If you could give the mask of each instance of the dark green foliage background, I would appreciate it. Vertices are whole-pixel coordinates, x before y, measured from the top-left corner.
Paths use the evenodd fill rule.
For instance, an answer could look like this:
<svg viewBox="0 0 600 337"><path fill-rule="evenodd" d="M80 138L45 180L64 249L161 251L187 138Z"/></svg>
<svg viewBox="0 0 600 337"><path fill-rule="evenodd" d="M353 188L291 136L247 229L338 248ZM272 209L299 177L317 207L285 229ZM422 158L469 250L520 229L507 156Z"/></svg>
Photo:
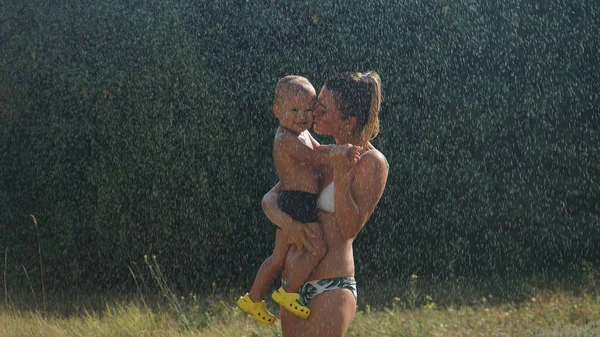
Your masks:
<svg viewBox="0 0 600 337"><path fill-rule="evenodd" d="M599 65L600 5L596 0L564 1L511 0L501 1L320 1L316 2L216 0L212 1L7 1L0 3L0 249L8 251L8 278L12 285L26 286L23 266L33 275L39 272L35 231L30 214L38 218L48 288L55 290L80 289L134 289L129 267L142 274L144 254L157 256L170 280L181 289L206 290L215 280L220 288L248 287L260 263L270 253L275 229L263 215L259 205L262 195L277 181L271 158L271 142L276 123L270 111L273 87L279 77L292 73L305 75L319 88L327 76L337 71L378 70L383 82L382 132L374 143L388 157L391 174L381 204L354 244L359 277L377 282L401 279L412 273L450 277L524 274L576 268L585 260L600 264L600 92Z"/></svg>

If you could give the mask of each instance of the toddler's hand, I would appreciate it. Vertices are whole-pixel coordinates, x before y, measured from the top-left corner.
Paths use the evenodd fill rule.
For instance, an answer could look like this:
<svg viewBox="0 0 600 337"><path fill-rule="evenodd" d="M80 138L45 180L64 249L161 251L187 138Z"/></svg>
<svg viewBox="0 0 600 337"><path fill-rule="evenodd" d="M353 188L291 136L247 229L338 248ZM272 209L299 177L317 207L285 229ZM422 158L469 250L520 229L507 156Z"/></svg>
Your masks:
<svg viewBox="0 0 600 337"><path fill-rule="evenodd" d="M332 145L330 155L331 163L334 168L340 168L348 170L355 165L359 158L362 147L355 146L350 144L341 144L337 145Z"/></svg>
<svg viewBox="0 0 600 337"><path fill-rule="evenodd" d="M362 147L351 145L352 146L348 149L347 154L348 159L353 165L357 163L360 158L361 150L362 152Z"/></svg>

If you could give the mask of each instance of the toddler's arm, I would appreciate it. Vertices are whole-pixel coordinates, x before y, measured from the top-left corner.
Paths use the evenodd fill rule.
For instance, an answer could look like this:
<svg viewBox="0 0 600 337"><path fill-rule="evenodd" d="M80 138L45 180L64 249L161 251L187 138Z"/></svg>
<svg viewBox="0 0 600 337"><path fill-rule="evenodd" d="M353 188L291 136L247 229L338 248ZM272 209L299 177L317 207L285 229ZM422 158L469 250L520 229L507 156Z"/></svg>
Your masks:
<svg viewBox="0 0 600 337"><path fill-rule="evenodd" d="M309 136L310 140L312 144L315 149L320 147L322 145L315 139L314 138L310 132L307 132L307 133Z"/></svg>
<svg viewBox="0 0 600 337"><path fill-rule="evenodd" d="M327 145L320 145L311 135L311 142L315 148L313 149L303 143L296 137L284 137L277 143L276 148L277 151L284 151L288 153L298 161L309 163L317 166L330 164L330 156L331 148ZM347 157L353 164L357 162L361 148L353 145L348 147Z"/></svg>

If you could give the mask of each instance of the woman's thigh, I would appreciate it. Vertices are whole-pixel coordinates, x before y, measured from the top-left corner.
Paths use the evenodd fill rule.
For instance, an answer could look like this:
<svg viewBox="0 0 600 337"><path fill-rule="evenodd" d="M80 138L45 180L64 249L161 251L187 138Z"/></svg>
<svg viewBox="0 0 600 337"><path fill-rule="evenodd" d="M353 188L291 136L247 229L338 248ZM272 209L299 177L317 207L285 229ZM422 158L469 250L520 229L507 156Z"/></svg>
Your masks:
<svg viewBox="0 0 600 337"><path fill-rule="evenodd" d="M311 313L308 319L299 321L297 328L297 336L310 337L343 337L354 317L356 312L356 300L350 291L345 289L339 289L322 293L314 297L309 306Z"/></svg>
<svg viewBox="0 0 600 337"><path fill-rule="evenodd" d="M296 337L303 336L299 332L299 326L301 319L294 315L283 307L280 306L280 317L282 332L283 337Z"/></svg>

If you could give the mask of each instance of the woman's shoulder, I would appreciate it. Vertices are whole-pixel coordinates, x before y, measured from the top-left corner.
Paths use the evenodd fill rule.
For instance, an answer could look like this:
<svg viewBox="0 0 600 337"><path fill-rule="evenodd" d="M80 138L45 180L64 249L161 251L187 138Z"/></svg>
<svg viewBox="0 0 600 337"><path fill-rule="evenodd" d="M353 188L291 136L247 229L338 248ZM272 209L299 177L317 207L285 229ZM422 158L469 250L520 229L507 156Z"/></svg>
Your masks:
<svg viewBox="0 0 600 337"><path fill-rule="evenodd" d="M352 188L357 197L361 195L362 204L370 214L379 200L382 194L387 182L389 168L388 163L384 155L378 149L370 148L364 152L354 168L352 179Z"/></svg>
<svg viewBox="0 0 600 337"><path fill-rule="evenodd" d="M361 174L372 175L378 173L385 173L386 175L389 168L389 164L385 156L380 151L375 148L371 148L362 154L359 160L356 165L356 170L355 174Z"/></svg>
<svg viewBox="0 0 600 337"><path fill-rule="evenodd" d="M377 149L373 147L361 154L361 161L364 159L369 162L375 164L381 164L387 166L385 167L389 167L388 161L387 160L383 153L381 152Z"/></svg>

